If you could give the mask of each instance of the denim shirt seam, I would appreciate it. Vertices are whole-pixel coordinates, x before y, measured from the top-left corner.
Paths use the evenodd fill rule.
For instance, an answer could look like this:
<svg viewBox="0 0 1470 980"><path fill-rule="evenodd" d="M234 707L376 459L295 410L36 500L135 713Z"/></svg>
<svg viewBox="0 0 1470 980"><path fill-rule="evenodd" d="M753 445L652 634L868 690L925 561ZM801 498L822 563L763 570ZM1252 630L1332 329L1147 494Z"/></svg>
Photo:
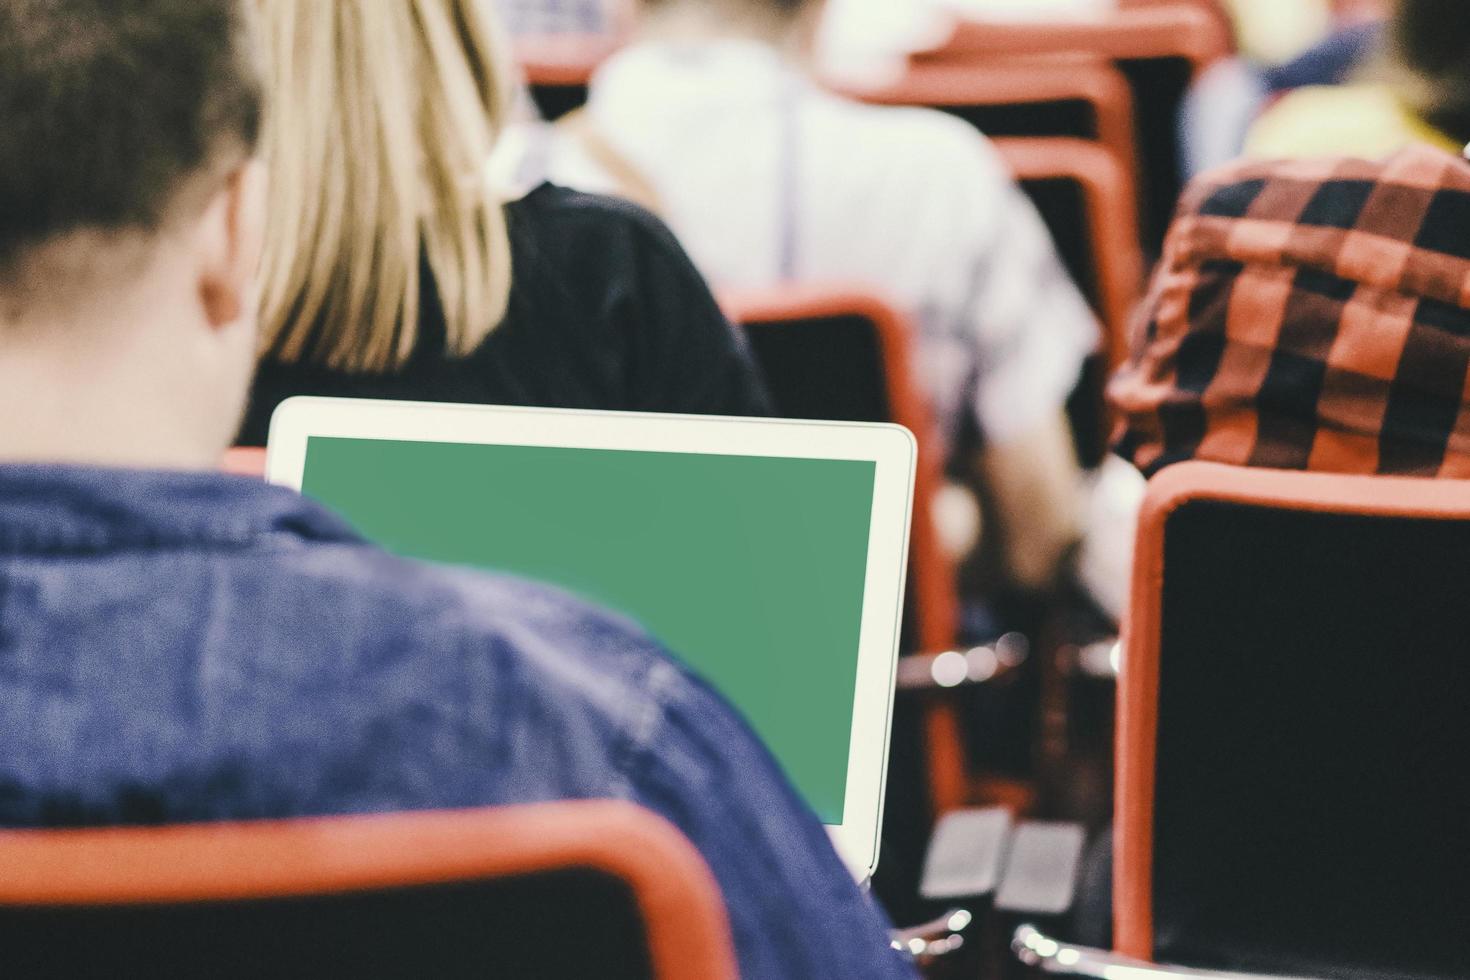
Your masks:
<svg viewBox="0 0 1470 980"><path fill-rule="evenodd" d="M134 532L117 535L56 531L9 534L0 529L0 554L18 557L99 557L108 555L154 553L181 550L220 552L264 551L304 543L304 536L298 532L275 528L259 529L244 527L211 526L199 529L172 529L166 533L152 532ZM351 544L351 539L320 538L315 541L324 544Z"/></svg>

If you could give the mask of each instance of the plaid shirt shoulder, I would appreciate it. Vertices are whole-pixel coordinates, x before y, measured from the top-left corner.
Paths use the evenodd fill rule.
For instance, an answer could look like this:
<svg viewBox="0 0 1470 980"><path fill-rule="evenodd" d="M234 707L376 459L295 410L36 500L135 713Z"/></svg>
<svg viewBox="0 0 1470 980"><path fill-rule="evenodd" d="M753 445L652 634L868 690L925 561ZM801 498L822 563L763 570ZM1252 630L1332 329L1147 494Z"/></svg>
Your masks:
<svg viewBox="0 0 1470 980"><path fill-rule="evenodd" d="M1436 149L1417 145L1378 163L1351 159L1242 163L1203 177L1186 189L1134 329L1132 358L1109 385L1109 398L1119 417L1114 448L1146 473L1191 457L1241 465L1348 472L1470 477L1470 163Z"/></svg>

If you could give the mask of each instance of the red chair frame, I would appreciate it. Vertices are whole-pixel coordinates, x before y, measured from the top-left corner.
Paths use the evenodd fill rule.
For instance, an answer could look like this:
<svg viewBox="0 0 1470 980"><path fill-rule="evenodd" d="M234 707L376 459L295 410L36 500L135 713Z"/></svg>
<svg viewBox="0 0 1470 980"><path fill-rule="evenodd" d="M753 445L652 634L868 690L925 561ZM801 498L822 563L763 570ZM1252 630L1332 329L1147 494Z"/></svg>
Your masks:
<svg viewBox="0 0 1470 980"><path fill-rule="evenodd" d="M1235 34L1235 21L1224 0L1119 0L1119 7L1123 9L1144 9L1166 7L1189 7L1200 11L1216 25L1222 37L1226 39L1229 53L1233 54L1238 51Z"/></svg>
<svg viewBox="0 0 1470 980"><path fill-rule="evenodd" d="M1230 54L1233 44L1227 24L1198 4L1189 2L1156 3L1126 6L1105 17L1006 22L964 20L957 24L949 38L937 47L913 55L915 61L1081 52L1120 61L1178 57L1189 61L1196 75L1215 61Z"/></svg>
<svg viewBox="0 0 1470 980"><path fill-rule="evenodd" d="M1095 142L1067 137L1012 137L993 140L1019 182L1060 179L1075 181L1081 188L1087 208L1088 235L1098 287L1100 311L1106 334L1104 344L1110 367L1114 369L1126 360L1128 352L1128 324L1143 287L1143 259L1139 243L1137 212L1131 205L1133 189L1124 165L1110 151Z"/></svg>
<svg viewBox="0 0 1470 980"><path fill-rule="evenodd" d="M1137 154L1132 91L1120 70L1106 59L1074 52L1026 57L912 61L902 78L891 84L872 88L842 87L842 93L873 104L937 107L1027 105L1073 101L1087 103L1094 115L1098 143L1110 149L1124 166L1129 187L1136 183Z"/></svg>
<svg viewBox="0 0 1470 980"><path fill-rule="evenodd" d="M858 315L874 323L882 349L893 421L906 427L916 436L918 448L908 582L918 615L918 641L922 654L951 650L957 641L959 612L955 567L940 545L933 518L934 501L942 484L942 460L932 445L932 419L927 401L917 388L911 366L912 333L906 319L886 300L863 287L804 285L761 290L722 292L721 305L734 322L767 322ZM929 757L931 799L937 814L965 805L969 794L958 709L951 699L931 698L925 712L926 747Z"/></svg>
<svg viewBox="0 0 1470 980"><path fill-rule="evenodd" d="M611 875L629 885L645 924L651 960L658 980L733 980L738 976L725 911L713 876L693 846L666 821L627 802L587 801L466 810L139 828L2 831L0 837L0 907L194 903L328 894L529 874L568 868L588 868Z"/></svg>
<svg viewBox="0 0 1470 980"><path fill-rule="evenodd" d="M1201 500L1267 506L1291 511L1470 520L1470 483L1461 481L1281 471L1187 461L1167 468L1150 481L1138 524L1129 610L1123 633L1124 654L1118 683L1115 816L1114 947L1118 953L1141 961L1153 958L1153 826L1165 529L1169 517L1180 505Z"/></svg>
<svg viewBox="0 0 1470 980"><path fill-rule="evenodd" d="M524 72L528 84L533 87L586 86L599 65L624 44L624 38L616 35L531 35L516 38L513 44L513 56Z"/></svg>

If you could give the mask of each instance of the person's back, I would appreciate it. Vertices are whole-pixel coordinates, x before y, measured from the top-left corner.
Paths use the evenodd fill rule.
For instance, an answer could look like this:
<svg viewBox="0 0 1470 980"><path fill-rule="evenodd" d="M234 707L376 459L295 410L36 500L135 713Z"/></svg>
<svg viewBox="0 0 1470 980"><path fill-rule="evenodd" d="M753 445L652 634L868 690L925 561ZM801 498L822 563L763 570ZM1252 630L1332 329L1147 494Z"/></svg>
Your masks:
<svg viewBox="0 0 1470 980"><path fill-rule="evenodd" d="M1054 255L1045 229L991 146L967 124L931 110L868 106L827 93L801 74L779 49L759 41L726 38L694 42L644 42L616 54L595 78L587 111L601 136L650 182L660 210L702 271L721 287L763 287L791 281L865 282L886 292L917 317L919 368L945 433L953 434L962 417L980 411L987 433L1003 443L1036 423L1065 399L1097 337L1095 321ZM552 175L591 184L579 162L570 158ZM1001 370L977 391L970 375L978 363ZM1029 362L1014 369L1005 361L1019 347Z"/></svg>
<svg viewBox="0 0 1470 980"><path fill-rule="evenodd" d="M586 113L552 142L551 178L585 189L628 192L664 216L710 282L725 288L764 287L792 282L862 284L886 294L913 319L917 378L931 401L946 455L978 430L988 447L982 461L1008 533L1012 569L1030 568L1021 578L1045 578L1072 532L1075 465L1061 413L1098 338L1096 320L1062 266L1040 218L985 138L959 120L925 109L867 106L825 91L807 75L803 62L822 3L812 0L646 0L639 40L604 63L592 81ZM956 457L957 468L968 472L973 461Z"/></svg>
<svg viewBox="0 0 1470 980"><path fill-rule="evenodd" d="M1465 217L1470 211L1470 162L1427 146L1413 146L1384 160L1331 159L1240 163L1198 178L1186 191L1137 323L1132 359L1110 383L1109 397L1118 414L1117 451L1148 475L1186 458L1275 468L1452 477L1470 476L1470 411L1465 400L1470 369L1470 316L1464 284L1470 279Z"/></svg>
<svg viewBox="0 0 1470 980"><path fill-rule="evenodd" d="M374 549L318 505L282 488L210 472L239 420L256 345L253 283L263 217L263 169L252 153L261 104L240 4L228 0L33 0L0 6L0 116L20 142L0 144L0 631L0 826L73 826L284 817L595 797L627 798L667 818L700 849L723 891L743 976L783 978L907 976L905 962L889 948L882 918L849 876L819 824L733 709L631 624L538 585L408 562Z"/></svg>

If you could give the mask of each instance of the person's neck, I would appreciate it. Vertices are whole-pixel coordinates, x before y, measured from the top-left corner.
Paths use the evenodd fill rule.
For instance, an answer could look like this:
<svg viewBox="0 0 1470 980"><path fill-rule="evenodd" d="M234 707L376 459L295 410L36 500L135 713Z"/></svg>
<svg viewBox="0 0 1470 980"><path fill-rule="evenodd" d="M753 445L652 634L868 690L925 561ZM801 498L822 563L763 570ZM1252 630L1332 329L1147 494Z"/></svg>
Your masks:
<svg viewBox="0 0 1470 980"><path fill-rule="evenodd" d="M638 24L637 39L659 43L705 43L729 40L751 41L771 47L796 60L804 60L806 46L803 31L790 18L757 10L748 10L732 15L710 10L699 4L673 4L667 8L648 15Z"/></svg>
<svg viewBox="0 0 1470 980"><path fill-rule="evenodd" d="M166 374L144 343L104 343L105 331L70 344L10 343L0 331L0 463L41 462L156 469L206 469L217 465L219 453L200 436L199 406L184 406L171 398Z"/></svg>

